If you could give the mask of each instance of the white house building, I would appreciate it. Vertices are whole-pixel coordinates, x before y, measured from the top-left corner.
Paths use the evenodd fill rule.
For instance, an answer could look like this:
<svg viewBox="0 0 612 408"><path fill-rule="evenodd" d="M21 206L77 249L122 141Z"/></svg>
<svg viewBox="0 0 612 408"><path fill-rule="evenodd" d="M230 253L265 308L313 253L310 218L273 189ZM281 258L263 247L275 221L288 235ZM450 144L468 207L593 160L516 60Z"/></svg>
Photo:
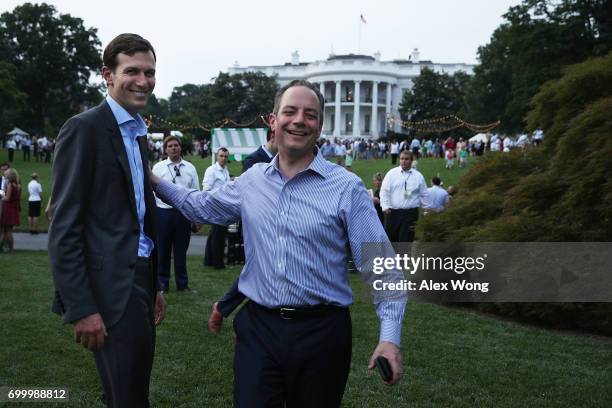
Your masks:
<svg viewBox="0 0 612 408"><path fill-rule="evenodd" d="M404 93L413 86L413 81L425 66L437 72L452 74L460 70L472 75L473 65L462 63L437 63L419 60L419 51L415 48L408 60L381 61L379 52L373 56L352 54L344 55L330 55L328 59L308 63L299 61L298 51L293 52L291 62L282 65L241 67L236 63L228 69L230 74L260 71L268 76L277 75L280 87L295 79L304 79L318 84L325 99L324 123L322 137L355 138L376 138L387 131L388 117L399 119L398 109ZM395 120L392 131L400 132L400 126Z"/></svg>

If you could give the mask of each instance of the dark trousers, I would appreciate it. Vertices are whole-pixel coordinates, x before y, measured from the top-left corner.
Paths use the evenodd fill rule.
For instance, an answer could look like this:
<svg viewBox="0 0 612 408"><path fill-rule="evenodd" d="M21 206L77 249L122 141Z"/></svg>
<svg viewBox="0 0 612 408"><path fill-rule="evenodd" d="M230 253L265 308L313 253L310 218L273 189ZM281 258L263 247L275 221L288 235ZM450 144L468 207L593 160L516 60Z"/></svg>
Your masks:
<svg viewBox="0 0 612 408"><path fill-rule="evenodd" d="M30 161L30 147L24 147L22 148L23 152L23 160L26 161Z"/></svg>
<svg viewBox="0 0 612 408"><path fill-rule="evenodd" d="M148 259L139 258L136 266L135 281L123 316L116 325L107 329L108 335L105 340L102 350L94 352L94 356L98 372L103 384L105 402L110 407L150 407L148 398L150 378L155 348L155 329L153 317L153 305L155 293L154 277Z"/></svg>
<svg viewBox="0 0 612 408"><path fill-rule="evenodd" d="M350 367L352 340L350 312L345 308L337 308L319 316L288 320L283 319L279 314L264 308L251 301L244 306L234 320L234 328L237 337L236 342L234 366L234 406L253 408L285 407L290 408L301 407L316 408L340 407Z"/></svg>
<svg viewBox="0 0 612 408"><path fill-rule="evenodd" d="M226 236L227 230L227 226L211 224L210 232L207 239L205 251L204 262L204 266L212 266L216 268L224 268L224 255Z"/></svg>
<svg viewBox="0 0 612 408"><path fill-rule="evenodd" d="M160 285L161 289L165 291L169 290L170 271L171 257L174 256L174 265L175 281L177 290L181 290L188 287L188 280L186 258L186 253L189 246L191 234L191 223L178 210L170 209L157 208L158 225L158 270Z"/></svg>
<svg viewBox="0 0 612 408"><path fill-rule="evenodd" d="M398 156L398 154L394 153L392 153L391 156L391 161L393 165L396 165Z"/></svg>
<svg viewBox="0 0 612 408"><path fill-rule="evenodd" d="M8 151L8 156L9 162L13 162L14 154L15 149L9 148Z"/></svg>
<svg viewBox="0 0 612 408"><path fill-rule="evenodd" d="M390 213L385 215L385 220L384 227L390 241L393 242L414 242L415 229L419 214L418 208L412 208L410 209L393 209Z"/></svg>

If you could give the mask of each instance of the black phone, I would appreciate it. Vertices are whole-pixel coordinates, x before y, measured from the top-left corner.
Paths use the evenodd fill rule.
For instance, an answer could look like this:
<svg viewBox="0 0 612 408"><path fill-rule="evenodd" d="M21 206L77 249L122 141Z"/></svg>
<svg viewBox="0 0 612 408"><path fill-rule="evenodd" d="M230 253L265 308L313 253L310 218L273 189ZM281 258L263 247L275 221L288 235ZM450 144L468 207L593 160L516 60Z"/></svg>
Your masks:
<svg viewBox="0 0 612 408"><path fill-rule="evenodd" d="M393 377L393 374L390 365L388 361L385 357L381 356L380 356L375 359L375 364L380 374L382 379L387 382L391 381Z"/></svg>

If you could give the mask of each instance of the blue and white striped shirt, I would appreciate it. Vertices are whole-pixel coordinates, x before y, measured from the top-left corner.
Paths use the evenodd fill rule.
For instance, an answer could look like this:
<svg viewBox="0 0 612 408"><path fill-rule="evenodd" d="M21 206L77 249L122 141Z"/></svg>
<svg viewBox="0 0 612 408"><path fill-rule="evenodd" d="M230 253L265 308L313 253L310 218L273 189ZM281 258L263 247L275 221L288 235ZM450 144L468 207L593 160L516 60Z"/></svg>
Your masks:
<svg viewBox="0 0 612 408"><path fill-rule="evenodd" d="M242 218L246 262L239 279L239 290L255 302L270 308L327 304L349 306L353 301L346 264L350 253L356 265L361 265L362 244L374 242L389 243L364 186L358 177L339 166L326 161L319 152L307 168L287 182L278 168L278 155L269 163L258 163L239 177L212 193L188 190L161 179L156 192L193 222L227 225ZM405 306L405 297L399 301L383 301L376 303L376 310L381 323L380 340L400 344L401 327Z"/></svg>

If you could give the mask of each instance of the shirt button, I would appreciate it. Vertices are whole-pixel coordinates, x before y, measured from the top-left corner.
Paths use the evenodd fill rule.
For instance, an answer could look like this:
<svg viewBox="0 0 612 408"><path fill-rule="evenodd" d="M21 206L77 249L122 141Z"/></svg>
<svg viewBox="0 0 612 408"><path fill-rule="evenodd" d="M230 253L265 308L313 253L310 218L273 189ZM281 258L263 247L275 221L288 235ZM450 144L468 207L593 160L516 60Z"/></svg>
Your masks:
<svg viewBox="0 0 612 408"><path fill-rule="evenodd" d="M281 269L282 267L282 263L279 262L278 264L278 268Z"/></svg>

